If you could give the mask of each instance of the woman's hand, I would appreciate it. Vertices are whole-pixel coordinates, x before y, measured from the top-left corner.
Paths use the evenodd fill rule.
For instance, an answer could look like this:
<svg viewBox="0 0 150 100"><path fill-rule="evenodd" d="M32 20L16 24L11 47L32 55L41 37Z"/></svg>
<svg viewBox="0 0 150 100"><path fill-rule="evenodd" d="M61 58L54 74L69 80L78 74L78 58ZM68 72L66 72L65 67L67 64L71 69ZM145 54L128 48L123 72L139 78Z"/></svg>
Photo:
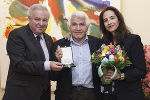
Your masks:
<svg viewBox="0 0 150 100"><path fill-rule="evenodd" d="M113 70L109 70L107 74L104 75L106 76L104 76L106 81L119 80L120 80L121 76L120 73L117 73L116 77L113 79L110 78L113 76L114 72Z"/></svg>
<svg viewBox="0 0 150 100"><path fill-rule="evenodd" d="M109 70L104 76L105 80L108 81L112 81L111 77L113 76L114 72L115 71Z"/></svg>

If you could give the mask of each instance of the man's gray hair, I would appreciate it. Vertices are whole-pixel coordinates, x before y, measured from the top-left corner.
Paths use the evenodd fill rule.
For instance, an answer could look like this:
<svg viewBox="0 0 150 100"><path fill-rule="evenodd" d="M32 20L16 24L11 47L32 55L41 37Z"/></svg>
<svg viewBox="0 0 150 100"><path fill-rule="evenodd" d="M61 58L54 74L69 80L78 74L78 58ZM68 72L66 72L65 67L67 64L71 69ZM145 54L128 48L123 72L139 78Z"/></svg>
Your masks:
<svg viewBox="0 0 150 100"><path fill-rule="evenodd" d="M30 7L29 12L29 16L32 17L32 15L33 11L37 9L42 10L46 10L47 11L49 16L50 16L50 12L48 7L46 5L42 4L34 4Z"/></svg>
<svg viewBox="0 0 150 100"><path fill-rule="evenodd" d="M80 18L85 18L85 20L86 24L85 22L86 26L90 26L88 25L90 24L88 16L85 12L81 11L76 11L73 13L72 14L69 18L68 20L68 24L69 28L71 24L71 20L73 16Z"/></svg>

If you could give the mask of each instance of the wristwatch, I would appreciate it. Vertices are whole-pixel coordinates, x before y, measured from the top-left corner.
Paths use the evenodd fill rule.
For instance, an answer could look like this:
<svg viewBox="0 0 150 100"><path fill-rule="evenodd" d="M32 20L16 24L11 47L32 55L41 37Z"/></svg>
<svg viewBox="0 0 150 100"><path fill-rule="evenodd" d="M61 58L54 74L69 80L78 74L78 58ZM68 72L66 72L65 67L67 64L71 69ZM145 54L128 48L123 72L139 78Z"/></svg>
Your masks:
<svg viewBox="0 0 150 100"><path fill-rule="evenodd" d="M120 80L124 80L125 78L125 74L123 73L121 73L120 78Z"/></svg>

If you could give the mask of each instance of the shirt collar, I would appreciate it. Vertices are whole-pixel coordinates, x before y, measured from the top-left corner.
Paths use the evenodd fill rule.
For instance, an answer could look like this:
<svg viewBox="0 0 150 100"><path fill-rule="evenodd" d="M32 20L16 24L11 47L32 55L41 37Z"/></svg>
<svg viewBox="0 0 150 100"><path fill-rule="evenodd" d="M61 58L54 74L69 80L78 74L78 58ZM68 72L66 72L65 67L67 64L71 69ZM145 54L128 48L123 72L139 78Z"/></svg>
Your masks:
<svg viewBox="0 0 150 100"><path fill-rule="evenodd" d="M70 41L73 43L78 44L78 43L74 41L72 36L71 34ZM81 44L82 44L87 41L88 41L88 37L87 34L84 40Z"/></svg>
<svg viewBox="0 0 150 100"><path fill-rule="evenodd" d="M39 35L41 38L43 41L44 37L42 33L41 35ZM33 33L35 37L35 39L38 35L37 35L34 33Z"/></svg>

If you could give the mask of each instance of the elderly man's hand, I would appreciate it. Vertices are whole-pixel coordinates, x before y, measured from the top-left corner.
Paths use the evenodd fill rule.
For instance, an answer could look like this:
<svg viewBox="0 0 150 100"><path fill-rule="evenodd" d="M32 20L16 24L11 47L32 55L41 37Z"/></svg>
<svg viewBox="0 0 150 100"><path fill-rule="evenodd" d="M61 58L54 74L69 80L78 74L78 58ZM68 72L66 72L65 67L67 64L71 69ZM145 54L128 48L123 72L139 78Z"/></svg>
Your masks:
<svg viewBox="0 0 150 100"><path fill-rule="evenodd" d="M71 35L70 31L64 38L68 40L70 40Z"/></svg>
<svg viewBox="0 0 150 100"><path fill-rule="evenodd" d="M57 49L55 53L55 55L59 62L61 62L62 55L62 51L59 45L58 44Z"/></svg>

